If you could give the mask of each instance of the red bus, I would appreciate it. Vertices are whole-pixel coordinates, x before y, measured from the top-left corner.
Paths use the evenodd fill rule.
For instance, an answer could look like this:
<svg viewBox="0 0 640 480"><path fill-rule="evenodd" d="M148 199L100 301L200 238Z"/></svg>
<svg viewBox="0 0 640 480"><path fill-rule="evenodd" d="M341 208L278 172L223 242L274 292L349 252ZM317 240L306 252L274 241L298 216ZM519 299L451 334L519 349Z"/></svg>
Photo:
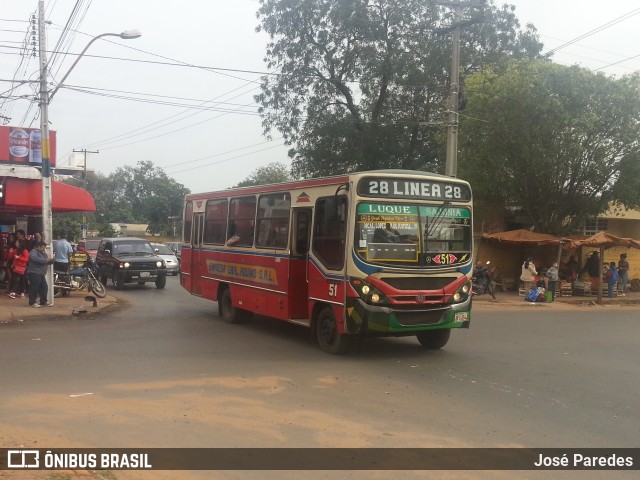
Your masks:
<svg viewBox="0 0 640 480"><path fill-rule="evenodd" d="M346 352L356 337L414 335L425 348L438 349L447 343L452 328L469 328L471 304L471 281L473 240L472 219L472 194L469 184L462 180L423 172L400 170L379 170L279 184L238 188L216 192L186 195L185 200L181 268L181 285L192 294L218 302L219 313L225 322L246 322L254 313L310 327L323 351L335 354Z"/></svg>

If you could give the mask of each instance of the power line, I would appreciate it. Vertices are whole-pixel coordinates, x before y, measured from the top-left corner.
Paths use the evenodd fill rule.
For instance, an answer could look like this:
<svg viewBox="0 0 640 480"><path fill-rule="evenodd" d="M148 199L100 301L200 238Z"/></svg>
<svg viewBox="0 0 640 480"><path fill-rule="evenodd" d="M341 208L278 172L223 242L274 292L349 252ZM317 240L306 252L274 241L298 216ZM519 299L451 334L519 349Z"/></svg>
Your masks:
<svg viewBox="0 0 640 480"><path fill-rule="evenodd" d="M152 97L182 100L197 102L201 104L211 103L224 105L239 106L243 106L243 105L234 103L224 102L219 102L211 100L206 100L172 96L156 94L152 94L141 92L136 92L103 88L65 84L61 88L65 88L70 90L93 94L99 92L112 92L125 94L138 95L148 97ZM122 98L134 100L138 100L136 97L123 97Z"/></svg>
<svg viewBox="0 0 640 480"><path fill-rule="evenodd" d="M163 166L161 167L171 169L171 168L200 161L225 155L250 148L268 143L282 139L282 136L277 138L273 139L243 147L216 154L214 154L203 157L174 164ZM258 152L263 150L261 148Z"/></svg>
<svg viewBox="0 0 640 480"><path fill-rule="evenodd" d="M640 57L640 54L636 54L638 55L631 56L616 62L611 63L595 69L593 70L596 71L626 62L627 61Z"/></svg>
<svg viewBox="0 0 640 480"><path fill-rule="evenodd" d="M275 76L281 75L279 73L227 68L219 67L207 66L176 62L166 62L118 57L89 54L85 53L83 57L131 62L138 63L180 67L201 69L207 71L211 71L212 73L229 72L243 73L260 75ZM61 52L59 51L51 50L46 53L53 54L65 53L68 55L73 55L77 56L80 54L74 53ZM260 83L256 80L250 80L243 78L230 76L231 78L254 83ZM6 46L0 45L0 47L8 49L18 49L18 47ZM108 40L103 40L125 47L117 42L112 42Z"/></svg>
<svg viewBox="0 0 640 480"><path fill-rule="evenodd" d="M612 26L640 13L640 8L637 8L625 14L612 20L573 39L564 43L559 46L552 49L545 54L548 55L577 42L606 29Z"/></svg>
<svg viewBox="0 0 640 480"><path fill-rule="evenodd" d="M251 155L283 146L283 144L280 144L269 147L255 151L221 160L204 165L189 168L176 171L170 174L175 175L181 173L211 166L226 162Z"/></svg>

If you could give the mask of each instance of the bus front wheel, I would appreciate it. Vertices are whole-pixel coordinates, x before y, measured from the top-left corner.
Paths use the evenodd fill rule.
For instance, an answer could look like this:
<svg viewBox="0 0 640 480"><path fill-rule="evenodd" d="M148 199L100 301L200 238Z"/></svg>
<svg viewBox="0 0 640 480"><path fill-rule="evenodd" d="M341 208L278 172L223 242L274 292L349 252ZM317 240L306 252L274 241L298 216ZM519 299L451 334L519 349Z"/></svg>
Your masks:
<svg viewBox="0 0 640 480"><path fill-rule="evenodd" d="M418 333L416 336L420 344L424 347L430 349L440 349L446 345L450 337L451 329L441 329L439 330L435 330Z"/></svg>
<svg viewBox="0 0 640 480"><path fill-rule="evenodd" d="M227 323L243 323L249 321L252 312L234 307L232 301L230 289L226 287L222 294L219 307L223 321Z"/></svg>
<svg viewBox="0 0 640 480"><path fill-rule="evenodd" d="M316 320L317 330L317 338L320 348L324 351L331 354L342 354L349 350L352 338L348 335L339 333L338 326L333 310L329 307L325 307L320 312Z"/></svg>

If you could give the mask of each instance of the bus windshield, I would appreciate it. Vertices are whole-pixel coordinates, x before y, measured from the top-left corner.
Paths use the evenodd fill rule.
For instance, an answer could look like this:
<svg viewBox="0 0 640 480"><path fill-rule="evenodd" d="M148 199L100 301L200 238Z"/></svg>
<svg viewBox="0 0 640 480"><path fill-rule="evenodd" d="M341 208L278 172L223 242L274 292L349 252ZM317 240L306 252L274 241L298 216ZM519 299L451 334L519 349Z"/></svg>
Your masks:
<svg viewBox="0 0 640 480"><path fill-rule="evenodd" d="M383 265L417 267L440 267L469 262L472 242L471 219L471 210L466 207L452 207L445 203L441 205L421 205L363 202L358 205L356 219L356 250L360 258L369 263Z"/></svg>

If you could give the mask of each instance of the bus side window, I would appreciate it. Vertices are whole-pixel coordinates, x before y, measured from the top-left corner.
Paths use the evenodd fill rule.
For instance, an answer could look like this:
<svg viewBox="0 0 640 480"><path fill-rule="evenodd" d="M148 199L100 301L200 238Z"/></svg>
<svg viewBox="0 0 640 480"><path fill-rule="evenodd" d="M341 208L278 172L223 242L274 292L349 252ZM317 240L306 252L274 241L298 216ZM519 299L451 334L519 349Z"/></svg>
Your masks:
<svg viewBox="0 0 640 480"><path fill-rule="evenodd" d="M345 244L345 228L347 204L345 196L334 196L321 198L316 201L315 212L313 242L313 252L318 258L324 266L330 269L339 270L344 267L345 259L345 254L344 250Z"/></svg>
<svg viewBox="0 0 640 480"><path fill-rule="evenodd" d="M307 254L309 250L310 238L310 213L306 211L298 211L295 221L295 254Z"/></svg>

